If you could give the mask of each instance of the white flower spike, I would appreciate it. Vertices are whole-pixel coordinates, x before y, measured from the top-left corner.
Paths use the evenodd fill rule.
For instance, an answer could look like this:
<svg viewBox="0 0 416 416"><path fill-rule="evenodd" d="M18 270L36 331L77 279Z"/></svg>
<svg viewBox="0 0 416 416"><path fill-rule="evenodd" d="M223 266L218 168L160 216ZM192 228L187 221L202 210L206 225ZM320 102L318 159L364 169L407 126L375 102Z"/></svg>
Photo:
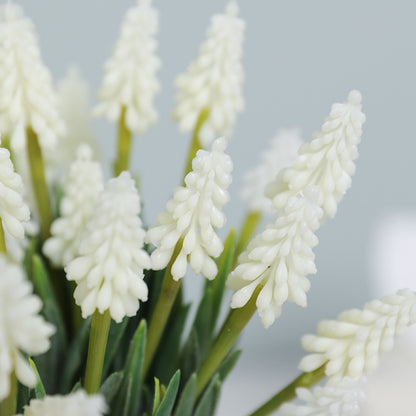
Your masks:
<svg viewBox="0 0 416 416"><path fill-rule="evenodd" d="M228 277L227 286L235 290L231 303L231 308L241 308L248 302L257 287L261 287L256 303L258 312L265 327L269 327L280 316L282 304L288 300L306 308L306 293L310 287L310 283L306 275L317 273L312 248L318 244L318 240L314 233L319 227L323 212L317 205L319 194L317 187L310 186L304 189L304 194L289 198L288 202L278 213L276 221L267 225L264 231L253 239L240 257L238 266Z"/></svg>
<svg viewBox="0 0 416 416"><path fill-rule="evenodd" d="M157 119L157 114L154 105L154 97L161 87L156 77L156 72L160 66L160 61L155 53L157 46L155 36L158 30L158 14L156 9L152 7L152 0L138 0L137 5L127 11L113 55L106 63L103 83L98 94L99 103L95 110L95 115L106 116L110 122L115 122L120 118L122 109L126 107L126 125L132 131L138 134L143 134Z"/></svg>
<svg viewBox="0 0 416 416"><path fill-rule="evenodd" d="M290 166L296 158L298 150L303 142L298 129L279 130L271 143L270 148L262 153L261 157L262 161L258 166L247 173L245 187L241 194L243 199L248 202L250 210L260 212L264 214L269 214L273 212L273 207L270 198L266 197L265 192L266 187L270 181L270 178L274 178L282 169Z"/></svg>
<svg viewBox="0 0 416 416"><path fill-rule="evenodd" d="M29 406L25 406L24 411L24 416L102 416L107 413L108 409L103 396L99 395L87 395L84 390L80 390L65 396L55 395L57 396L46 396L42 399L32 399Z"/></svg>
<svg viewBox="0 0 416 416"><path fill-rule="evenodd" d="M20 7L11 3L0 6L0 131L11 137L11 146L17 151L21 151L25 145L26 134L25 129L29 124L38 136L42 148L50 150L54 147L57 141L64 133L65 129L64 124L58 113L58 102L52 87L52 81L50 73L41 60L37 37L32 21L24 15Z"/></svg>
<svg viewBox="0 0 416 416"><path fill-rule="evenodd" d="M304 371L312 371L327 362L325 370L331 381L337 381L345 377L356 379L360 378L364 372L371 372L378 366L379 354L392 349L395 337L403 332L407 326L416 323L416 293L407 289L398 291L395 295L385 297L381 300L376 300L366 304L363 310L353 309L340 314L338 321L322 321L318 326L318 335L305 335L302 340L302 344L305 350L314 353L304 357L298 367Z"/></svg>
<svg viewBox="0 0 416 416"><path fill-rule="evenodd" d="M217 273L217 266L211 257L216 257L220 255L224 247L214 229L224 226L226 219L220 208L229 200L227 189L231 182L231 174L233 166L231 158L224 153L227 142L223 137L213 143L211 151L199 150L192 163L193 170L185 178L185 187L181 186L175 189L173 198L166 204L166 212L159 214L157 221L158 225L149 229L146 240L157 246L151 256L153 270L163 269L168 263L178 242L182 241L181 250L172 266L172 275L175 280L179 280L185 275L188 261L195 272L200 273L208 279L213 279Z"/></svg>
<svg viewBox="0 0 416 416"><path fill-rule="evenodd" d="M32 294L32 285L25 277L22 268L14 263L9 262L4 256L0 254L0 401L9 395L10 387L10 375L13 371L21 383L32 388L37 384L36 376L22 352L32 355L38 355L47 351L50 346L49 338L55 331L53 325L47 323L39 313L42 307L42 302L36 295Z"/></svg>
<svg viewBox="0 0 416 416"><path fill-rule="evenodd" d="M299 154L292 166L280 172L275 180L266 189L266 195L272 199L275 207L280 208L284 205L289 197L299 192L308 184L317 185L320 191L320 199L319 203L330 218L334 217L336 213L338 204L351 184L351 177L355 171L354 161L358 156L357 146L361 140L362 130L362 125L365 121L365 116L361 110L361 93L353 89L349 94L347 102L334 104L320 131L314 135L311 142L303 144L299 150Z"/></svg>
<svg viewBox="0 0 416 416"><path fill-rule="evenodd" d="M87 225L79 245L78 256L70 262L66 269L68 279L77 281L77 286L74 295L77 304L81 306L83 318L93 314L96 309L101 313L109 310L111 316L116 322L120 322L126 316L134 316L139 308L139 300L147 301L148 289L143 280L144 276L143 269L150 269L150 260L143 248L145 234L139 217L140 209L140 199L133 180L128 172L122 172L119 177L111 179L100 196L93 216Z"/></svg>
<svg viewBox="0 0 416 416"><path fill-rule="evenodd" d="M305 402L303 405L296 405L291 403L287 403L282 406L281 410L282 416L359 416L362 405L365 401L366 397L364 390L365 380L354 381L350 379L346 378L329 386L320 387L320 386L314 388L313 391L305 388L297 388L296 391L297 398Z"/></svg>
<svg viewBox="0 0 416 416"><path fill-rule="evenodd" d="M188 132L194 129L199 115L203 109L209 110L209 115L198 134L202 144L205 148L218 136L231 136L237 113L243 111L244 103L242 92L242 87L244 76L241 60L245 25L244 21L238 17L238 7L235 1L228 3L224 14L214 15L207 32L207 39L200 49L197 59L189 66L188 71L177 78L176 83L178 90L177 103L173 113L174 119L178 121L180 130L184 132Z"/></svg>
<svg viewBox="0 0 416 416"><path fill-rule="evenodd" d="M88 145L84 144L79 147L77 153L77 158L71 165L65 189L65 194L60 203L60 217L53 222L51 228L51 236L45 243L43 247L43 252L52 262L55 266L65 266L75 257L85 229L86 225L93 215L99 195L103 189L103 176L100 164L92 159L92 150Z"/></svg>
<svg viewBox="0 0 416 416"><path fill-rule="evenodd" d="M18 239L23 239L25 234L24 227L24 223L28 222L30 218L30 211L23 199L23 184L21 176L16 172L14 171L14 167L10 157L10 153L7 149L0 147L0 217L6 231L12 236Z"/></svg>

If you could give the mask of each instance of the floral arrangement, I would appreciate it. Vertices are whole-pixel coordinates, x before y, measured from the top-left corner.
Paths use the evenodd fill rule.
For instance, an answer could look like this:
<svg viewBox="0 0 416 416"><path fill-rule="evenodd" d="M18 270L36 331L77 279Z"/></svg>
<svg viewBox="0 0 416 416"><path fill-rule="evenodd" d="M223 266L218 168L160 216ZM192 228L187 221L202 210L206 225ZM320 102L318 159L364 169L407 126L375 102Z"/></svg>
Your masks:
<svg viewBox="0 0 416 416"><path fill-rule="evenodd" d="M223 242L216 232L227 223L222 208L228 202L233 163L226 151L238 113L245 107L242 92L244 73L241 62L245 24L234 1L228 4L224 12L213 17L197 58L176 81L178 93L173 115L181 131L192 134L182 185L178 186L153 226L142 223L140 194L129 170L132 136L145 134L158 117L153 100L159 90L157 46L158 14L150 0L139 0L126 13L114 51L104 68L104 77L93 113L119 125L113 176L106 180L91 131L84 84L74 70L55 92L50 73L42 62L35 27L19 6L11 2L0 6L0 232L0 415L46 416L51 415L214 416L222 384L241 355L235 343L256 311L267 329L280 317L287 301L306 308L311 275L316 273L313 248L318 244L317 231L327 219L332 219L352 180L364 119L359 91L351 90L345 102L334 104L320 131L305 143L294 129L279 132L258 168L249 173L243 196L250 208L240 230L231 229ZM341 314L338 319L320 322L316 335L305 335L301 342L308 354L299 362L300 375L249 415L267 416L279 409L286 416L329 415L358 415L364 396L365 374L376 369L381 352L392 349L395 337L416 320L416 293L407 289ZM189 270L207 279L189 333L184 333L191 306L183 302L182 282ZM261 218L267 214L275 219L257 231ZM223 321L219 313L224 304L230 311ZM230 306L224 294L227 288L233 292ZM303 404L290 403L297 397Z"/></svg>

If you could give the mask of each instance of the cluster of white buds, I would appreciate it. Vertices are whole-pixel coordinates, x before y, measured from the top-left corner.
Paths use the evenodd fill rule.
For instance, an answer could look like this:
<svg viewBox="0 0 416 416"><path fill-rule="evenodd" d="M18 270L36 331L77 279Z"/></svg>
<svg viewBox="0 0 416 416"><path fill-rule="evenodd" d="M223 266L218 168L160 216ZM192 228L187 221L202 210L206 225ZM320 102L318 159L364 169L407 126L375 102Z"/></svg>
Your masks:
<svg viewBox="0 0 416 416"><path fill-rule="evenodd" d="M65 129L64 124L58 113L58 101L52 87L52 81L50 73L41 60L37 37L32 21L24 16L21 8L15 4L10 3L0 6L0 131L11 138L11 146L19 152L25 145L26 133L26 127L30 125L39 138L40 144L44 149L52 149L56 143L57 138L63 136Z"/></svg>
<svg viewBox="0 0 416 416"><path fill-rule="evenodd" d="M179 123L180 130L184 132L191 131L195 126L201 111L205 109L209 111L208 119L204 123L198 136L205 147L218 136L231 136L237 113L243 110L244 104L242 93L242 86L244 75L241 61L245 22L238 17L238 7L236 2L232 2L227 5L225 14L214 15L207 33L207 39L200 49L198 57L188 68L188 72L180 75L175 82L178 89L177 103L172 115Z"/></svg>
<svg viewBox="0 0 416 416"><path fill-rule="evenodd" d="M141 134L145 132L149 126L156 122L157 114L154 108L154 98L160 87L155 74L161 65L159 59L155 54L157 43L154 37L158 29L158 11L152 7L151 0L138 0L137 5L127 11L113 55L106 63L103 83L98 94L99 103L95 110L95 115L105 115L110 122L115 122L120 118L123 107L126 109L125 120L127 126L131 131Z"/></svg>
<svg viewBox="0 0 416 416"><path fill-rule="evenodd" d="M42 302L36 295L32 294L32 285L25 277L21 267L8 261L4 256L0 254L0 373L0 401L9 395L10 387L10 375L13 371L21 383L32 388L37 384L36 376L22 352L32 355L38 355L47 351L50 346L49 338L55 331L54 327L45 321L39 313L42 307Z"/></svg>
<svg viewBox="0 0 416 416"><path fill-rule="evenodd" d="M392 349L395 336L401 334L407 326L416 323L416 293L407 289L398 291L395 295L385 297L381 300L376 300L366 304L363 310L354 309L345 312L340 315L337 321L322 321L318 326L318 335L305 335L302 340L302 344L305 350L313 353L303 358L298 366L304 371L312 371L326 363L325 370L331 381L337 381L345 377L356 379L360 378L364 371L369 372L375 369L378 365L380 353Z"/></svg>
<svg viewBox="0 0 416 416"><path fill-rule="evenodd" d="M77 390L77 391L66 396L62 396L58 395L54 396L46 396L42 399L32 399L29 406L25 406L24 411L24 415L15 415L18 416L97 416L102 416L107 413L107 406L104 399L101 395L88 395L82 390Z"/></svg>
<svg viewBox="0 0 416 416"><path fill-rule="evenodd" d="M270 198L265 196L266 186L270 183L270 179L275 177L283 169L290 166L296 158L299 148L303 142L298 129L279 130L271 143L270 148L262 153L262 161L257 167L247 173L245 186L242 192L242 198L248 202L250 210L260 212L264 214L270 214L274 210Z"/></svg>
<svg viewBox="0 0 416 416"><path fill-rule="evenodd" d="M147 301L148 289L143 280L144 276L143 269L150 269L150 260L147 253L143 248L145 234L139 217L140 209L140 199L133 180L128 172L122 172L119 177L110 179L100 195L91 220L87 223L86 228L79 242L77 255L66 267L67 279L77 281L77 286L74 295L77 304L81 306L83 318L93 314L96 308L101 314L108 310L111 316L116 322L120 322L126 316L134 316L139 308L139 300Z"/></svg>
<svg viewBox="0 0 416 416"><path fill-rule="evenodd" d="M310 283L306 276L316 272L312 248L317 245L318 240L314 233L319 227L323 213L321 208L317 206L319 192L316 187L309 186L304 190L303 195L291 197L286 205L279 211L275 222L267 225L262 233L257 236L250 242L246 251L241 254L238 265L228 278L227 285L236 291L232 298L231 308L240 308L248 302L256 288L260 288L256 303L259 314L265 327L269 327L280 315L282 304L288 300L296 303L301 306L306 307L306 293L310 287Z"/></svg>
<svg viewBox="0 0 416 416"><path fill-rule="evenodd" d="M305 402L301 405L287 403L282 406L281 411L283 416L358 416L366 397L364 390L365 379L354 381L348 378L345 378L340 381L331 385L322 387L319 386L314 388L313 391L305 388L297 388L296 391L297 398Z"/></svg>
<svg viewBox="0 0 416 416"><path fill-rule="evenodd" d="M24 228L24 223L30 220L30 212L28 207L24 201L22 196L23 192L23 184L21 176L17 173L14 170L13 164L10 158L10 153L7 149L0 147L0 217L6 231L15 238L19 239L23 239L25 233Z"/></svg>
<svg viewBox="0 0 416 416"><path fill-rule="evenodd" d="M334 217L338 204L351 184L351 177L355 171L355 165L353 161L358 157L357 146L361 139L362 125L365 120L365 116L361 111L361 94L355 90L350 92L346 103L338 103L333 105L330 114L325 121L320 132L316 133L311 141L304 144L300 147L298 156L292 166L281 171L274 182L268 185L266 189L266 195L272 199L275 207L280 208L285 205L289 197L296 194L309 184L318 186L320 191L320 199L319 204L328 216Z"/></svg>
<svg viewBox="0 0 416 416"><path fill-rule="evenodd" d="M223 249L223 244L213 228L222 227L225 223L225 216L220 209L229 200L227 189L231 182L231 174L233 166L231 158L224 153L227 143L223 137L213 143L211 151L199 150L192 163L193 170L185 178L185 186L179 187L175 189L173 198L166 204L166 211L157 216L157 225L149 229L147 235L147 241L158 247L151 254L152 268L156 270L165 268L171 258L177 244L181 244L180 251L173 264L171 271L174 279L179 281L186 273L188 259L193 270L211 280L217 275L217 266L210 256L215 257L220 255Z"/></svg>
<svg viewBox="0 0 416 416"><path fill-rule="evenodd" d="M86 225L93 215L98 198L103 188L103 177L101 168L99 163L92 160L92 149L87 145L81 145L77 151L77 158L71 165L65 189L65 194L60 203L60 217L53 222L51 228L51 236L45 243L43 247L43 252L52 262L55 266L66 266L76 255Z"/></svg>

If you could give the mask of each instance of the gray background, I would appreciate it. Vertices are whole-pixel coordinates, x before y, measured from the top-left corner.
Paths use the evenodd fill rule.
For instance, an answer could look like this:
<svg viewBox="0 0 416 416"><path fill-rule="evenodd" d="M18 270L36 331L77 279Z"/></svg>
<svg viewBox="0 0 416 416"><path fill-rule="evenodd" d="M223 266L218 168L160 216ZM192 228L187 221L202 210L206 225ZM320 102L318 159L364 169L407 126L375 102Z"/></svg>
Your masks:
<svg viewBox="0 0 416 416"><path fill-rule="evenodd" d="M416 25L416 2L412 0L384 1L380 0L239 1L247 27L244 54L246 111L239 117L229 150L235 164L233 183L231 189L232 200L226 208L229 220L227 226L240 224L246 209L238 196L244 172L258 162L257 154L266 147L278 128L299 126L307 140L315 129L319 129L333 102L345 100L349 90L358 89L363 93L363 107L367 117L353 186L344 199L334 220L327 222L319 232L320 243L316 250L318 274L312 278L307 310L291 305L285 307L282 317L268 330L264 330L257 316L253 319L242 341L244 352L237 369L226 385L220 408L220 415L241 415L247 413L296 375L295 367L302 354L299 341L302 334L315 330L316 322L325 317L333 317L346 308L359 307L372 296L368 258L373 234L380 218L395 210L414 210L416 202L414 188L415 167ZM180 180L189 137L180 133L169 117L174 101L173 80L194 58L203 39L211 15L224 9L226 2L217 0L205 1L154 1L160 12L159 52L163 65L159 74L163 91L156 99L161 121L144 136L135 140L134 169L141 174L146 217L151 224ZM123 14L134 1L70 0L27 0L21 2L27 14L33 18L39 33L44 60L51 69L56 80L62 78L70 64L77 63L90 84L93 96L101 81L103 64L112 50ZM94 124L108 159L114 150L115 128L101 119ZM189 295L195 297L199 285L188 275Z"/></svg>

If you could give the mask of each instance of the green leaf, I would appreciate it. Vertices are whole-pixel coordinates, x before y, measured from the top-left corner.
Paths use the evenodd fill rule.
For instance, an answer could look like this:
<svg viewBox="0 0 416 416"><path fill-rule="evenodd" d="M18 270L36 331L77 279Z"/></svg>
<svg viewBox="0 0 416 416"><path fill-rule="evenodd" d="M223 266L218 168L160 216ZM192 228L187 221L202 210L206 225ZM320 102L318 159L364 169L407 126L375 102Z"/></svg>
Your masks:
<svg viewBox="0 0 416 416"><path fill-rule="evenodd" d="M184 380L188 379L193 373L197 371L201 363L200 350L199 346L198 337L195 328L192 328L188 339L183 348L181 355L181 365L180 365L182 376Z"/></svg>
<svg viewBox="0 0 416 416"><path fill-rule="evenodd" d="M155 383L155 390L153 404L152 415L155 414L156 411L159 406L160 402L160 384L159 379L155 377L154 379Z"/></svg>
<svg viewBox="0 0 416 416"><path fill-rule="evenodd" d="M144 357L144 353L146 341L146 322L143 320L140 324L130 344L129 350L124 368L124 374L119 393L118 393L114 407L113 414L119 416L137 416L139 409L141 396L142 372Z"/></svg>
<svg viewBox="0 0 416 416"><path fill-rule="evenodd" d="M63 393L67 393L70 391L76 376L81 376L81 371L84 364L88 346L88 340L91 321L91 317L89 317L83 321L70 346L68 349L64 360L60 386Z"/></svg>
<svg viewBox="0 0 416 416"><path fill-rule="evenodd" d="M30 396L30 390L28 387L24 385L19 382L18 384L17 403L17 412L23 414L24 410L24 406L25 406L29 404Z"/></svg>
<svg viewBox="0 0 416 416"><path fill-rule="evenodd" d="M210 416L214 415L220 392L221 388L221 382L219 374L215 374L215 375L205 391L202 396L194 414L194 416Z"/></svg>
<svg viewBox="0 0 416 416"><path fill-rule="evenodd" d="M219 375L221 382L223 382L232 370L237 362L241 354L242 350L241 349L239 350L235 350L228 354L224 360L222 362L217 371Z"/></svg>
<svg viewBox="0 0 416 416"><path fill-rule="evenodd" d="M102 385L99 392L105 397L106 401L106 403L111 403L113 400L118 391L122 381L123 377L123 372L118 372L112 373L110 376L109 375Z"/></svg>
<svg viewBox="0 0 416 416"><path fill-rule="evenodd" d="M180 370L177 370L169 383L169 384L157 410L154 414L156 416L171 416L171 413L174 406L179 387L180 377Z"/></svg>
<svg viewBox="0 0 416 416"><path fill-rule="evenodd" d="M124 318L122 322L118 324L112 320L109 332L104 361L103 368L103 375L105 376L109 369L113 359L117 351L119 345L127 326L128 318Z"/></svg>
<svg viewBox="0 0 416 416"><path fill-rule="evenodd" d="M181 394L174 416L192 416L192 411L196 400L197 380L195 372L189 379L186 384Z"/></svg>
<svg viewBox="0 0 416 416"><path fill-rule="evenodd" d="M35 396L37 399L41 399L45 397L46 395L45 389L36 366L33 360L29 358L29 362L31 367L34 371L37 379L37 383L34 389L35 391Z"/></svg>

